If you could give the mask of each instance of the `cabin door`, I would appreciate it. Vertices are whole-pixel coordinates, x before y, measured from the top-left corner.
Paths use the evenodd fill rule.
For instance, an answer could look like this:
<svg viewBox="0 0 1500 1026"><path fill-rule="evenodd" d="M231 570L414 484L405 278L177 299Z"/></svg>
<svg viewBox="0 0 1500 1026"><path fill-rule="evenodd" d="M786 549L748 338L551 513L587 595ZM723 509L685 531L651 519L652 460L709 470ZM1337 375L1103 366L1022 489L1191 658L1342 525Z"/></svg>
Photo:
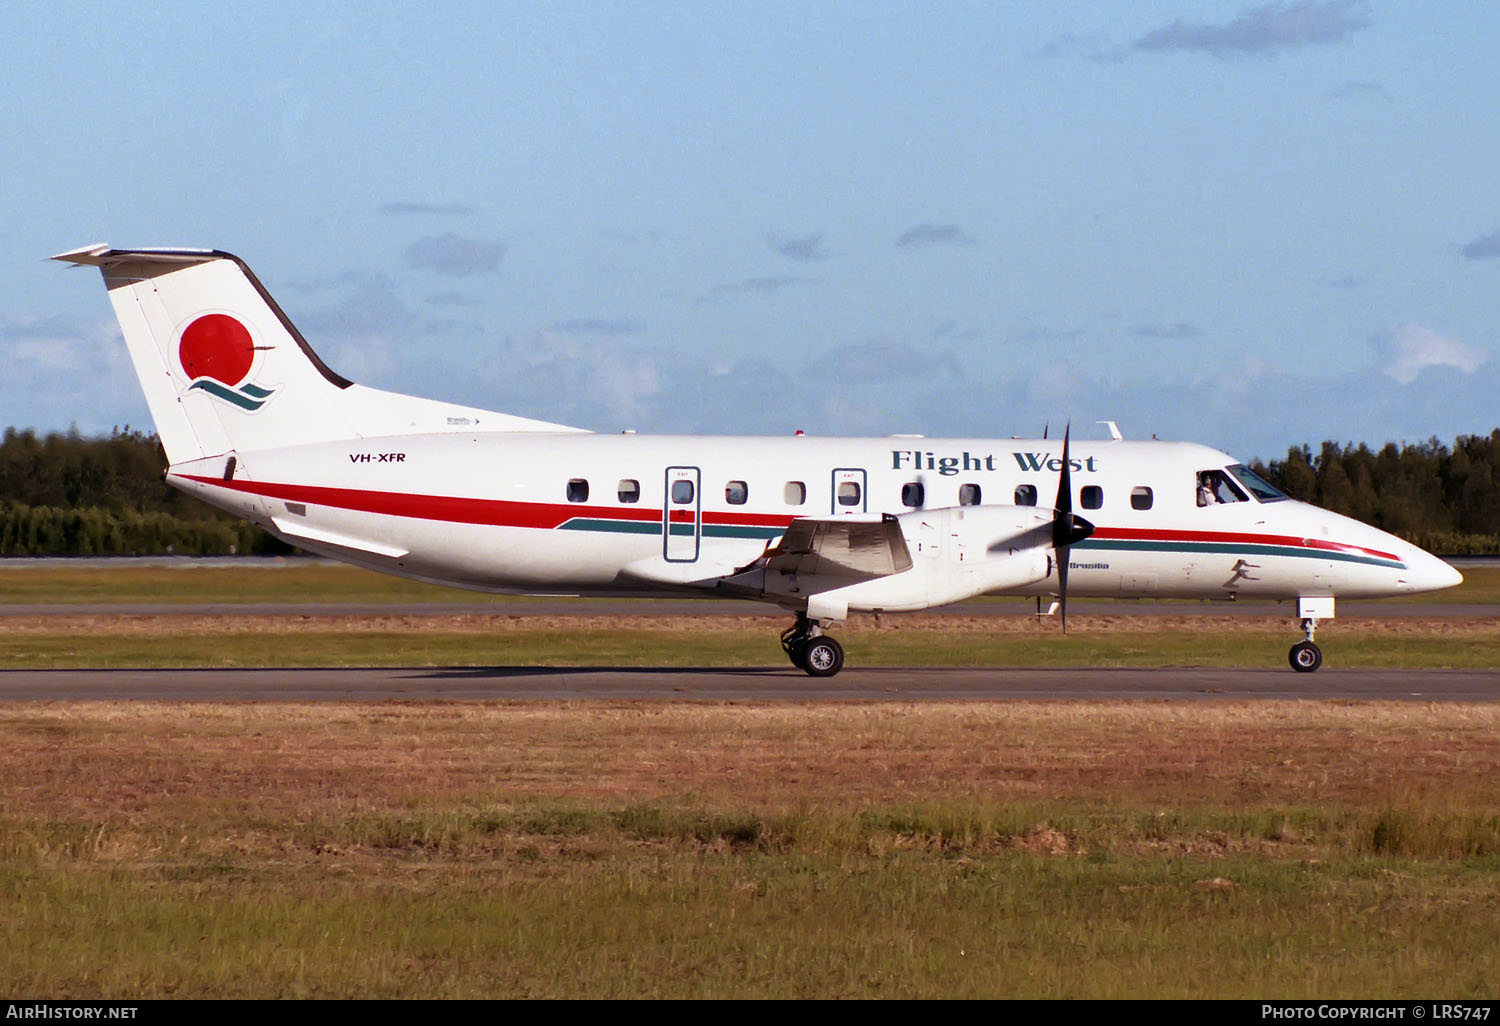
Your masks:
<svg viewBox="0 0 1500 1026"><path fill-rule="evenodd" d="M848 468L840 468L832 471L831 513L835 515L867 512L866 470L862 469Z"/></svg>
<svg viewBox="0 0 1500 1026"><path fill-rule="evenodd" d="M698 560L701 534L701 509L700 470L695 467L668 467L665 473L665 499L663 511L663 534L664 558L670 562L692 562Z"/></svg>

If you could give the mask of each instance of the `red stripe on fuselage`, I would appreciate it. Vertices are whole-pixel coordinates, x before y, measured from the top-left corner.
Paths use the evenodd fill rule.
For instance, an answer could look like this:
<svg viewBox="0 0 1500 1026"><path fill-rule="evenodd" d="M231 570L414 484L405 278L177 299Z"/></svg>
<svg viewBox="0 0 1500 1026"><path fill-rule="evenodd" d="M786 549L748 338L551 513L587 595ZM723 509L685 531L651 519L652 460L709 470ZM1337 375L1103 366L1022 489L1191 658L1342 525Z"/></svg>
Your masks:
<svg viewBox="0 0 1500 1026"><path fill-rule="evenodd" d="M662 510L636 506L603 506L568 503L543 503L404 493L296 484L228 480L192 475L176 475L193 482L249 494L386 515L451 522L553 530L569 520L585 517L642 522L661 522ZM1402 560L1395 554L1365 547L1321 539L1239 532L1215 532L1098 526L1092 537L1103 540L1276 545L1369 555L1397 562ZM731 511L704 511L705 524L784 528L796 517L786 514L765 514ZM673 509L673 521L691 522L690 511Z"/></svg>
<svg viewBox="0 0 1500 1026"><path fill-rule="evenodd" d="M174 475L196 483L271 498L386 515L460 523L541 529L553 529L570 520L582 517L660 523L663 511L648 507L542 503L403 493L295 484L233 480L193 475ZM786 527L794 517L787 515L704 511L704 522L716 525ZM672 521L693 522L690 510L673 510Z"/></svg>
<svg viewBox="0 0 1500 1026"><path fill-rule="evenodd" d="M1360 546L1321 539L1251 533L1100 527L1094 532L1093 537L1103 540L1170 541L1240 544L1276 545L1369 555L1401 563L1401 557L1395 554Z"/></svg>

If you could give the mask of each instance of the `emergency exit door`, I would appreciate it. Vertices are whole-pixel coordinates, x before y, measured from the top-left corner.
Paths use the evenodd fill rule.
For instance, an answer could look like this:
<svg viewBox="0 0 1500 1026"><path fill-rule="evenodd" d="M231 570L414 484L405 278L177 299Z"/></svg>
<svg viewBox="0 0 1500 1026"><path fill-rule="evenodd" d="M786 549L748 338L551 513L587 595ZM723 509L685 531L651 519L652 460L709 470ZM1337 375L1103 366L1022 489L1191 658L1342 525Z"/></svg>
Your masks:
<svg viewBox="0 0 1500 1026"><path fill-rule="evenodd" d="M836 515L867 512L866 473L865 469L849 468L839 468L832 472L831 514Z"/></svg>
<svg viewBox="0 0 1500 1026"><path fill-rule="evenodd" d="M664 558L670 562L692 562L698 560L701 534L701 514L700 471L695 467L668 467L665 473L665 498L663 510L663 534Z"/></svg>

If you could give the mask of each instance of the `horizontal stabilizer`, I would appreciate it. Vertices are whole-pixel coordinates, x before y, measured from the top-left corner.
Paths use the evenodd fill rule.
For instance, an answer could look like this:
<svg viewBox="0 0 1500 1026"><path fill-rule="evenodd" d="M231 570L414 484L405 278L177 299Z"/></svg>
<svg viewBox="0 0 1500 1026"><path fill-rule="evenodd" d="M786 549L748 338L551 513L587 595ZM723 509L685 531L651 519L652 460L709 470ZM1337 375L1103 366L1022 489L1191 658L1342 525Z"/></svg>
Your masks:
<svg viewBox="0 0 1500 1026"><path fill-rule="evenodd" d="M408 555L408 550L299 523L290 517L274 516L271 521L277 532L298 544L313 551L325 552L330 547L353 554L382 557L388 559L399 559Z"/></svg>

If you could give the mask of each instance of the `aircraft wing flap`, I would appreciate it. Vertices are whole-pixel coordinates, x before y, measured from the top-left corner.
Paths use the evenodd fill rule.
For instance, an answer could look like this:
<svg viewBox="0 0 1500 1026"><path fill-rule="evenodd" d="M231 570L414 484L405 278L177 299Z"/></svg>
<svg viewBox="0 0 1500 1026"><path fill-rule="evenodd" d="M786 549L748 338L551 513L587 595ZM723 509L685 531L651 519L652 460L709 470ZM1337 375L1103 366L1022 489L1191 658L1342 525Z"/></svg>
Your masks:
<svg viewBox="0 0 1500 1026"><path fill-rule="evenodd" d="M800 518L793 520L777 545L765 554L765 570L792 574L871 578L891 575L909 569L913 562L897 517L883 514L878 520L850 517L839 517L826 519Z"/></svg>

